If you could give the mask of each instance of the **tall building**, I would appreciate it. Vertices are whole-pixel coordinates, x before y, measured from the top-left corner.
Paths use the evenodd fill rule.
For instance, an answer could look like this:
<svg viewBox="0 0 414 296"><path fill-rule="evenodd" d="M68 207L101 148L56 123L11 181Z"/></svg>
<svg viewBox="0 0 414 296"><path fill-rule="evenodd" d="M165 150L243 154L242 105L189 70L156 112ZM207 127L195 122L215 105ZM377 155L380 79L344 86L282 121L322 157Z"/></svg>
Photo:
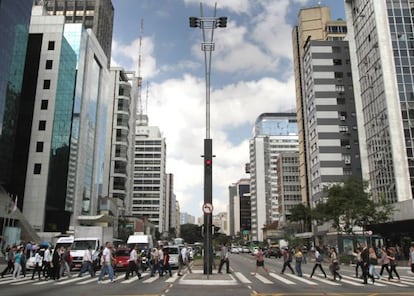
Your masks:
<svg viewBox="0 0 414 296"><path fill-rule="evenodd" d="M130 72L120 68L110 68L110 84L109 94L113 97L112 104L109 104L108 113L110 117L107 122L109 126L108 128L111 132L111 141L106 141L106 163L110 165L105 166L103 196L108 198L105 209L103 204L99 204L99 211L105 210L109 213L111 212L116 216L125 215L130 216L132 190L134 151L134 142L137 101L136 91L137 79L134 72Z"/></svg>
<svg viewBox="0 0 414 296"><path fill-rule="evenodd" d="M293 51L294 68L296 95L296 102L298 126L300 167L301 190L303 202L309 205L310 187L307 176L309 169L309 163L306 159L310 145L306 142L307 138L306 132L307 122L306 114L307 110L303 105L305 100L303 90L305 86L303 78L305 73L303 68L304 46L309 40L342 40L346 34L347 30L345 21L339 20L337 21L331 20L329 7L316 6L303 9L300 10L298 17L298 25L294 26L292 31Z"/></svg>
<svg viewBox="0 0 414 296"><path fill-rule="evenodd" d="M145 216L152 223L153 223L160 233L165 232L166 218L166 173L165 169L166 165L166 142L158 127L154 126L148 126L148 117L143 114L138 114L137 123L135 133L135 140L133 190L131 210L132 215L138 217Z"/></svg>
<svg viewBox="0 0 414 296"><path fill-rule="evenodd" d="M345 8L348 27L349 43L354 80L355 99L358 124L359 128L359 139L363 164L363 175L369 182L371 193L374 200L384 198L387 202L395 204L397 210L394 215L391 223L374 227L375 230L389 237L395 236L399 239L404 236L414 237L412 225L414 221L414 202L413 198L414 186L414 98L413 84L414 48L413 22L414 2L409 0L356 1L345 0Z"/></svg>
<svg viewBox="0 0 414 296"><path fill-rule="evenodd" d="M65 15L65 23L82 23L86 29L92 29L96 37L105 53L109 65L111 57L112 35L113 31L114 9L111 0L36 0L37 3L43 3L50 15Z"/></svg>
<svg viewBox="0 0 414 296"><path fill-rule="evenodd" d="M33 124L28 125L30 142L28 149L27 171L25 172L23 213L37 232L56 232L68 230L70 225L80 225L82 215L96 215L98 199L102 192L105 159L107 107L108 94L107 90L108 78L107 59L91 30L85 30L81 24L66 24L63 16L47 16L42 6L34 6L31 23L27 62L25 72L25 99L32 104L32 112Z"/></svg>
<svg viewBox="0 0 414 296"><path fill-rule="evenodd" d="M166 175L166 211L165 228L164 228L166 232L169 232L171 229L176 228L176 221L177 217L176 208L176 197L174 191L174 175L170 173Z"/></svg>
<svg viewBox="0 0 414 296"><path fill-rule="evenodd" d="M239 181L229 186L229 205L228 232L230 236L237 236L249 238L251 231L251 211L250 188L250 179L240 179Z"/></svg>
<svg viewBox="0 0 414 296"><path fill-rule="evenodd" d="M13 175L14 161L21 158L19 146L15 144L19 119L18 121L19 112L25 109L21 107L21 96L27 44L29 35L29 26L33 0L12 1L14 0L2 0L0 7L0 54L1 58L0 69L0 185L5 186L7 191L16 194L15 190L19 187L20 184L11 184ZM16 153L15 157L12 156Z"/></svg>
<svg viewBox="0 0 414 296"><path fill-rule="evenodd" d="M267 225L280 219L278 189L277 162L280 152L287 151L298 151L298 129L296 113L264 113L259 116L255 122L254 133L249 145L250 155L250 172L251 176L250 180L251 208L251 230L252 240L257 241L263 241L263 228Z"/></svg>
<svg viewBox="0 0 414 296"><path fill-rule="evenodd" d="M362 179L358 132L358 128L355 109L355 104L348 41L334 40L319 41L309 40L304 46L303 73L302 79L303 83L302 93L304 99L302 103L305 122L305 140L308 148L306 154L308 188L309 200L312 207L325 198L324 188L329 185L339 183L352 176L358 179Z"/></svg>
<svg viewBox="0 0 414 296"><path fill-rule="evenodd" d="M180 215L180 225L187 224L195 224L196 221L194 216L190 214L185 212L181 212Z"/></svg>

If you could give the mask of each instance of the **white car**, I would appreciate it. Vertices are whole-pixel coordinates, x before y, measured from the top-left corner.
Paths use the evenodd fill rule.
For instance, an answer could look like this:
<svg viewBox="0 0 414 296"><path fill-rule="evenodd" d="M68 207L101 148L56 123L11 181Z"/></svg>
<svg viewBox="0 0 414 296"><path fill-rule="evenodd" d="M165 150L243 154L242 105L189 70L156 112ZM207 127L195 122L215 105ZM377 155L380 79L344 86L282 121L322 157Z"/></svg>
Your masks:
<svg viewBox="0 0 414 296"><path fill-rule="evenodd" d="M230 252L233 254L239 254L239 248L234 246L230 249Z"/></svg>

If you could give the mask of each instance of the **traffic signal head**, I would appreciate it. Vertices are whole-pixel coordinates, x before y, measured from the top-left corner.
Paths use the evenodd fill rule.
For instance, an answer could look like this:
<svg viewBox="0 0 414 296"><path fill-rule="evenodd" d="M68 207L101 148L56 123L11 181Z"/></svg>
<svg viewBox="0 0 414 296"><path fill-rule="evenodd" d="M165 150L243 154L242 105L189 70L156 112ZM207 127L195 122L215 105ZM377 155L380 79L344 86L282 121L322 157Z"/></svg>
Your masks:
<svg viewBox="0 0 414 296"><path fill-rule="evenodd" d="M208 158L206 158L205 161L205 166L207 167L211 167L212 165L212 159Z"/></svg>
<svg viewBox="0 0 414 296"><path fill-rule="evenodd" d="M224 28L227 27L227 17L219 17L216 25L218 27Z"/></svg>
<svg viewBox="0 0 414 296"><path fill-rule="evenodd" d="M198 27L200 22L198 18L196 17L189 17L189 24L191 28L193 28Z"/></svg>

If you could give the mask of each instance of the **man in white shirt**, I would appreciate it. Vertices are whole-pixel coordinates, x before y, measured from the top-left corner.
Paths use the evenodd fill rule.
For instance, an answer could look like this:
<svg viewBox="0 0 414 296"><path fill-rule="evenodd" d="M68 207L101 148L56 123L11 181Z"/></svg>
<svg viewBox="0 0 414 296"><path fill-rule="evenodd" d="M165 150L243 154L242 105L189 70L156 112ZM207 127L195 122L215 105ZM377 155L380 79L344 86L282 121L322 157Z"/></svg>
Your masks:
<svg viewBox="0 0 414 296"><path fill-rule="evenodd" d="M102 265L100 274L98 279L98 283L102 283L102 280L106 273L108 273L111 282L113 282L114 276L113 268L111 262L113 258L112 255L112 246L111 242L106 242L105 247L102 254Z"/></svg>
<svg viewBox="0 0 414 296"><path fill-rule="evenodd" d="M137 253L138 245L135 245L134 248L131 249L130 256L128 262L128 270L126 274L125 275L125 279L129 279L129 275L131 274L133 276L134 271L137 275L139 279L141 279L141 275L138 269L138 255Z"/></svg>
<svg viewBox="0 0 414 296"><path fill-rule="evenodd" d="M44 253L43 262L43 278L44 276L46 280L50 277L51 273L51 267L52 257L50 247L47 247Z"/></svg>
<svg viewBox="0 0 414 296"><path fill-rule="evenodd" d="M87 250L84 252L82 265L80 271L78 275L78 277L81 277L84 272L89 271L90 276L93 277L94 277L93 261L92 256L92 247L89 245Z"/></svg>
<svg viewBox="0 0 414 296"><path fill-rule="evenodd" d="M159 258L158 263L159 263L158 267L159 271L159 275L162 276L163 274L162 275L163 267L163 260L164 260L163 247L164 246L160 245L158 251L158 260Z"/></svg>
<svg viewBox="0 0 414 296"><path fill-rule="evenodd" d="M186 242L181 250L180 255L181 257L179 261L179 266L178 275L180 276L182 275L181 272L185 265L186 266L187 266L190 273L192 273L191 266L190 267L189 257L187 252L187 248L188 244Z"/></svg>

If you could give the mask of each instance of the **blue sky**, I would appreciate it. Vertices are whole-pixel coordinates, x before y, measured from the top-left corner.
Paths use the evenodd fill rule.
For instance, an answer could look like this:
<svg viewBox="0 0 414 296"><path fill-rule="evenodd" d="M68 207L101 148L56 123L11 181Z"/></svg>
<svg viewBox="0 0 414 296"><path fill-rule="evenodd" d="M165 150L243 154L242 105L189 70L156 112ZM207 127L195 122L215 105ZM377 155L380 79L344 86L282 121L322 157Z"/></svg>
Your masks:
<svg viewBox="0 0 414 296"><path fill-rule="evenodd" d="M214 33L215 50L212 57L211 80L211 135L215 157L213 169L213 198L214 214L228 209L228 186L242 178L250 177L244 173L244 166L249 160L248 144L256 117L265 112L281 112L295 110L295 94L292 64L292 49L291 32L300 8L321 4L330 7L332 19L344 18L344 0L220 0L214 1L202 1L204 16L213 16L213 5L217 2L217 16L228 16L227 28L217 28ZM203 192L203 141L205 137L205 79L204 56L201 50L202 34L200 29L189 27L189 16L200 17L200 0L112 0L115 12L111 66L121 66L128 70L138 70L140 24L143 19L143 24L140 72L145 86L141 96L149 101L147 111L150 125L159 126L167 142L167 172L174 174L174 189L182 211L197 217L202 216Z"/></svg>

